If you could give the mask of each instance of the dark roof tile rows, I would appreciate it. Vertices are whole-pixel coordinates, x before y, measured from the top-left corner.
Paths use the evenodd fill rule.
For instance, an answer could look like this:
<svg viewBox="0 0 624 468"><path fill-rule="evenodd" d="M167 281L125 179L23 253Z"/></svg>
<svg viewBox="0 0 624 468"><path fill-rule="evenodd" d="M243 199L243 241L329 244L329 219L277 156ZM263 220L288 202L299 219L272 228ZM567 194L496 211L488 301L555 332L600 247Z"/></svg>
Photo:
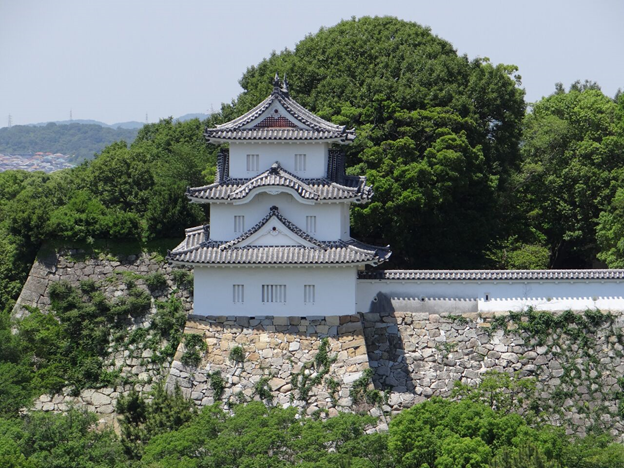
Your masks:
<svg viewBox="0 0 624 468"><path fill-rule="evenodd" d="M322 119L306 109L291 98L287 90L275 86L272 94L255 107L243 115L233 120L215 127L206 129L204 134L207 141L220 142L234 140L263 140L285 141L296 140L317 140L322 141L337 140L344 143L352 141L355 137L355 130L349 130L344 126L337 125ZM282 128L273 126L267 127L260 122L252 128L244 128L261 116L274 102L278 102L291 117L301 125L298 126L289 120ZM283 122L284 117L275 121Z"/></svg>
<svg viewBox="0 0 624 468"><path fill-rule="evenodd" d="M280 187L293 189L302 199L314 201L331 201L335 200L350 201L357 203L366 203L373 197L372 187L366 185L365 177L344 176L342 185L325 178L319 179L302 179L285 170L276 162L271 168L255 177L250 179L231 179L221 180L215 183L201 187L187 189L187 196L196 201L228 201L232 202L246 198L254 189L262 187ZM222 161L217 173L220 174L221 168L225 163Z"/></svg>
<svg viewBox="0 0 624 468"><path fill-rule="evenodd" d="M387 260L391 254L389 248L376 247L354 240L320 241L310 236L284 217L273 207L265 218L241 236L228 242L210 240L207 226L200 226L186 230L186 239L168 254L168 260L175 263L217 265L293 265L378 264ZM314 245L314 247L296 246L237 246L258 231L273 217L277 217L293 233Z"/></svg>
<svg viewBox="0 0 624 468"><path fill-rule="evenodd" d="M590 269L586 270L383 270L359 272L359 279L400 281L404 280L425 281L525 281L556 280L564 281L569 280L624 280L624 270Z"/></svg>
<svg viewBox="0 0 624 468"><path fill-rule="evenodd" d="M327 248L323 249L294 246L282 246L260 247L256 246L236 248L223 250L217 246L207 245L199 246L193 249L182 251L173 250L168 257L173 263L217 265L314 265L357 264L378 264L385 260L383 254L379 255L376 250L372 250L361 246L355 241L337 241L327 243Z"/></svg>

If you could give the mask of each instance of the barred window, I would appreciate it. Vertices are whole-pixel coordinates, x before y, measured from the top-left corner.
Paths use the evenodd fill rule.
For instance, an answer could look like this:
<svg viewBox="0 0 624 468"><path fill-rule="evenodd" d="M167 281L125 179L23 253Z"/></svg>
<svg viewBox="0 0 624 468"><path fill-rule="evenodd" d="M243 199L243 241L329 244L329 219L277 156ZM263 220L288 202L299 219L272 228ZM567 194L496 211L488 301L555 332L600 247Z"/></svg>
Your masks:
<svg viewBox="0 0 624 468"><path fill-rule="evenodd" d="M247 154L247 171L250 172L255 172L259 171L259 154Z"/></svg>
<svg viewBox="0 0 624 468"><path fill-rule="evenodd" d="M309 234L316 234L316 216L306 216L306 232Z"/></svg>
<svg viewBox="0 0 624 468"><path fill-rule="evenodd" d="M286 303L286 285L262 285L262 302L266 304L267 303Z"/></svg>
<svg viewBox="0 0 624 468"><path fill-rule="evenodd" d="M306 154L295 154L295 171L300 172L305 172L306 170Z"/></svg>
<svg viewBox="0 0 624 468"><path fill-rule="evenodd" d="M315 285L304 285L304 304L309 305L313 305L315 302Z"/></svg>
<svg viewBox="0 0 624 468"><path fill-rule="evenodd" d="M234 218L234 232L237 233L243 233L244 231L244 216L242 215L235 215Z"/></svg>
<svg viewBox="0 0 624 468"><path fill-rule="evenodd" d="M234 285L233 286L233 303L238 304L236 303L240 304L244 303L244 285L240 284L236 284Z"/></svg>

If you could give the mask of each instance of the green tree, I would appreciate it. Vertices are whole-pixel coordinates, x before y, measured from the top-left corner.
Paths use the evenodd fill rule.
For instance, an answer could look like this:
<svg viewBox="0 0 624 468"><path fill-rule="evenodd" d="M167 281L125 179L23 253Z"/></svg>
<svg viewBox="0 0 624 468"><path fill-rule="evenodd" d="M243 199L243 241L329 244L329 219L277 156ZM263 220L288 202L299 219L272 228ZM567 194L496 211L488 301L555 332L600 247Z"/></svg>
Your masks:
<svg viewBox="0 0 624 468"><path fill-rule="evenodd" d="M610 203L603 212L599 215L596 235L601 251L597 254L598 258L606 263L609 268L624 268L624 187L617 189L616 193Z"/></svg>
<svg viewBox="0 0 624 468"><path fill-rule="evenodd" d="M551 253L550 267L586 267L592 265L598 252L596 237L599 214L613 201L613 210L617 211L616 189L624 174L620 158L624 151L624 120L616 102L602 93L594 83L574 83L567 93L560 86L557 92L533 105L525 120L522 150L524 157L523 166L517 181L519 201L528 221L527 226L542 234ZM613 220L606 214L601 219L602 243L605 250L601 257L606 260L613 245Z"/></svg>
<svg viewBox="0 0 624 468"><path fill-rule="evenodd" d="M342 22L305 38L292 50L276 54L247 70L240 82L244 91L231 106L227 105L208 122L214 124L245 112L265 97L271 91L271 78L276 71L287 74L292 96L303 105L324 118L357 129L358 137L347 153L351 173L366 173L377 194L372 204L353 209L353 235L372 243L389 242L394 250L393 265L416 267L475 267L486 263L483 253L499 238L507 235L507 206L503 203L511 173L519 163L520 123L524 114L523 92L514 66L492 65L485 59L469 60L464 56L459 56L449 43L435 36L426 28L390 17L365 18Z"/></svg>

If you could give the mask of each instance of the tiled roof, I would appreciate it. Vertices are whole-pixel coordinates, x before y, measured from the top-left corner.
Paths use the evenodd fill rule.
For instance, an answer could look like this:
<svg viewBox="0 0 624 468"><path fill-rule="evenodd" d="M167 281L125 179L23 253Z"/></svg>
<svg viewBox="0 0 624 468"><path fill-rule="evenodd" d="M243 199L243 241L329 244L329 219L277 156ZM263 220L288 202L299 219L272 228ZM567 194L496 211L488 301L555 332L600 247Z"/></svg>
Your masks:
<svg viewBox="0 0 624 468"><path fill-rule="evenodd" d="M576 280L624 280L624 270L589 269L585 270L384 270L359 272L358 279L384 280L449 281L526 281L557 280L561 281Z"/></svg>
<svg viewBox="0 0 624 468"><path fill-rule="evenodd" d="M346 129L346 127L331 123L315 115L303 107L291 98L287 89L275 85L272 94L247 113L229 122L219 125L214 128L207 128L204 134L207 141L216 143L233 140L272 140L276 141L285 140L337 140L343 142L351 142L355 137L355 131ZM244 128L257 119L277 100L293 120L299 123L299 125L282 116L276 117L269 116L251 128Z"/></svg>
<svg viewBox="0 0 624 468"><path fill-rule="evenodd" d="M238 238L228 242L210 240L207 226L200 226L186 230L186 239L167 255L167 259L174 263L216 265L307 265L356 264L378 264L387 260L392 255L388 248L376 247L365 244L355 240L320 241L308 235L278 213L276 209L272 209L268 216L255 226ZM314 247L294 246L236 246L241 242L255 233L275 215L286 227L296 234L314 245Z"/></svg>
<svg viewBox="0 0 624 468"><path fill-rule="evenodd" d="M373 194L372 188L366 185L366 177L342 176L342 185L327 179L301 179L281 167L277 162L268 170L251 179L220 179L223 177L221 167L225 164L223 160L217 170L219 181L210 185L187 189L187 196L197 201L209 200L222 201L231 201L244 200L254 189L262 187L283 187L290 188L304 199L314 201L345 200L353 201L357 203L364 203L369 201Z"/></svg>

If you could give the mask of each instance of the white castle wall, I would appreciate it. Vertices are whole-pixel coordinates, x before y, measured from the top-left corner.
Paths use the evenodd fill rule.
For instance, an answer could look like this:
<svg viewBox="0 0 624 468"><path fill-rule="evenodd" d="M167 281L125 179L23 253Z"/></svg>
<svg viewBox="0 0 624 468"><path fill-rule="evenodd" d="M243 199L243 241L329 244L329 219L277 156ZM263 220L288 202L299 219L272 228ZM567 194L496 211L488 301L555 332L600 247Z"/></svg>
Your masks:
<svg viewBox="0 0 624 468"><path fill-rule="evenodd" d="M531 281L428 281L374 280L358 279L357 284L356 307L359 312L368 312L372 303L378 293L382 293L391 299L394 304L400 304L405 311L419 311L437 313L441 311L462 313L467 311L494 312L521 311L530 306L538 310L551 311L598 309L605 311L624 311L624 282L615 280L583 280L569 281L553 280Z"/></svg>
<svg viewBox="0 0 624 468"><path fill-rule="evenodd" d="M321 178L326 176L327 169L328 143L302 143L298 141L291 143L261 143L257 142L249 143L230 143L230 178L250 178L270 168L277 160L283 168L301 178ZM259 170L252 172L247 171L247 154L259 154ZM306 154L306 171L295 171L295 154Z"/></svg>
<svg viewBox="0 0 624 468"><path fill-rule="evenodd" d="M238 205L224 204L211 204L211 210L210 221L211 239L218 240L232 240L241 234L234 232L234 216L239 215L244 216L245 224L244 229L248 230L265 217L269 212L270 207L277 206L282 215L302 229L306 229L306 216L316 216L316 233L310 234L317 239L329 241L349 237L349 224L348 209L343 208L345 204L325 204L303 205L289 193L282 193L274 195L265 192L257 195L248 203Z"/></svg>
<svg viewBox="0 0 624 468"><path fill-rule="evenodd" d="M237 268L230 266L226 268L207 268L195 267L194 315L203 316L281 316L297 317L350 315L355 313L355 305L353 299L356 293L356 267L308 268L302 267L286 268ZM286 303L276 303L262 304L261 292L263 284L286 285ZM233 300L233 284L244 284L244 302L236 305ZM315 285L315 304L304 304L304 285Z"/></svg>

